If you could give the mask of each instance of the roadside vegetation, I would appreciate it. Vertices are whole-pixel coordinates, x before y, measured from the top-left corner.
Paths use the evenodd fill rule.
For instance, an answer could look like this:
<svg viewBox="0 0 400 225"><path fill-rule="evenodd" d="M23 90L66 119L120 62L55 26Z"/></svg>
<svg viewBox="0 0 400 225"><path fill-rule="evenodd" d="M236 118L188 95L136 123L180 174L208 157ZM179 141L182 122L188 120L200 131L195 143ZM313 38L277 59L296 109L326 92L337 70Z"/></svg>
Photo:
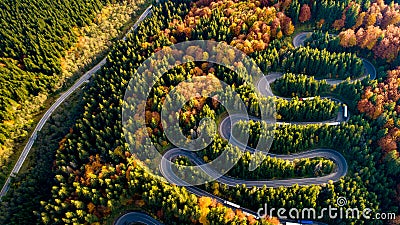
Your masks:
<svg viewBox="0 0 400 225"><path fill-rule="evenodd" d="M146 74L133 75L140 64L152 54L177 42L201 39L223 41L243 51L256 61L265 74L276 71L288 73L272 85L275 91L294 100L276 99L279 119L291 121L325 120L337 115L338 105L331 100L323 99L319 95L331 95L349 105L350 120L335 126L317 124L278 126L270 152L278 154L291 154L319 148L329 148L342 154L348 163L348 174L338 181L320 185L282 187L276 188L265 187L228 186L215 181L198 186L207 192L255 211L267 203L269 207L320 209L335 205L338 196L347 197L347 207L362 209L368 208L375 212L399 212L400 193L399 124L397 116L400 112L398 86L400 61L383 62L355 46L342 52L318 46L311 40L315 45L295 49L289 41L297 26L308 26L324 32L340 32L353 29L362 13L373 14L370 9L376 2L383 14L399 5L379 0L325 0L321 1L291 0L255 1L203 0L195 1L162 1L153 7L152 16L144 20L126 42L116 42L108 56L110 60L91 81L84 91L76 109L71 109L76 119L74 123L60 124L61 117L52 121L44 132L51 132L61 126L50 145L40 142L33 159L43 159L43 166L33 166L30 176L26 173L17 176L13 187L1 203L1 224L27 224L31 223L58 224L99 224L110 223L120 210L140 208L168 224L279 224L275 217L258 220L240 211L225 207L211 198L195 196L185 188L166 183L154 178L144 168L151 160L139 162L127 146L142 147L143 151L135 154L146 154L151 147L144 134L148 134L155 147L162 152L173 146L165 136L161 120L161 110L166 97L175 86L187 79L201 78L207 86L216 85L215 80L222 80L235 90L251 116L258 117L265 107L259 103L270 104L273 99L258 97L250 85L251 77L210 63L193 62L174 67L161 77L145 101L129 105L130 109L144 108L146 126L125 137L121 121L121 114L125 90L131 78L135 83L134 94L148 96L141 88L146 82ZM257 179L289 177L317 177L335 171L333 161L318 158L301 160L291 163L267 156L262 166L252 173L248 172L249 153L228 174L232 176ZM219 121L226 113L226 108L213 99L198 95L186 103L178 113L174 112L167 117L179 122L184 135L194 139L200 131L208 133L214 131L211 126L200 127L199 121L206 117ZM195 154L206 162L219 156L224 151L239 151L217 134L213 144ZM249 146L253 147L266 131L260 123L241 121L235 125L234 135L250 134ZM349 81L344 79L365 75L359 55L379 64L380 80ZM398 224L399 219L388 221L339 218L332 220L326 216L320 220L330 224ZM343 79L343 83L328 87L319 78ZM134 127L142 125L135 119L142 114L132 110L133 115L127 122ZM189 48L179 53L205 55L200 48ZM188 85L182 88L183 94L195 94L195 88ZM190 164L186 158L177 158L180 165ZM385 36L376 40L376 45L384 45ZM303 101L299 98L316 96L315 100ZM377 25L378 18L374 23L362 19L362 23ZM44 184L43 176L52 181ZM42 190L31 200L37 189ZM220 57L231 57L229 52ZM399 22L390 22L386 27L390 31L390 24ZM60 141L56 147L55 139Z"/></svg>
<svg viewBox="0 0 400 225"><path fill-rule="evenodd" d="M4 91L0 97L2 100L0 108L0 127L1 131L0 138L0 168L2 168L0 175L0 184L3 184L24 146L31 131L48 107L53 103L60 93L68 89L76 79L102 59L108 52L113 43L121 37L133 24L136 19L148 4L143 1L129 2L131 1L123 1L106 5L96 14L89 18L93 17L92 22L88 21L86 26L80 28L76 26L71 28L70 34L77 42L68 44L72 46L60 52L60 57L55 60L60 62L57 71L47 75L45 71L33 72L17 60L6 58L0 58L0 72Z"/></svg>

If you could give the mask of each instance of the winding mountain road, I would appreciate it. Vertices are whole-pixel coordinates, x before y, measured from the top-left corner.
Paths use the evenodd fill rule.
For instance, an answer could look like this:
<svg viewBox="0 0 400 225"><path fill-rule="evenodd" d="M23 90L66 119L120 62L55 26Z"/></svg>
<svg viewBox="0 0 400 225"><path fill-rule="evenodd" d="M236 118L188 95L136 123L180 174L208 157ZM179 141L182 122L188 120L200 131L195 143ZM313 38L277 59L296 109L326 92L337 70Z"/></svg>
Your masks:
<svg viewBox="0 0 400 225"><path fill-rule="evenodd" d="M20 170L34 143L37 137L37 133L41 130L52 114L69 96L85 83L89 81L90 77L98 71L107 61L107 55L96 65L79 78L72 87L71 87L59 97L53 105L48 109L40 120L35 128L32 133L19 158L13 168L10 175L7 179L4 185L1 190L0 195L0 199L6 194L10 187L11 177L15 176ZM150 5L141 15L139 18L131 28L125 35L121 40L125 41L128 34L135 30L138 26L151 12L152 5Z"/></svg>
<svg viewBox="0 0 400 225"><path fill-rule="evenodd" d="M337 167L335 172L326 176L314 178L306 178L279 180L265 180L253 181L236 179L231 177L222 176L217 180L230 186L234 186L238 184L245 184L250 187L261 187L265 185L269 187L290 186L294 184L305 185L325 183L331 180L336 181L346 174L347 170L347 165L346 161L342 155L334 150L326 149L317 149L305 152L289 155L277 155L266 153L271 156L287 160L291 160L305 158L322 157L333 160L336 163ZM61 95L57 100L45 113L33 131L31 136L0 193L0 198L6 194L10 186L11 177L19 172L35 141L38 133L43 127L54 111L75 91L90 79L90 77L98 71L107 61L107 56L80 78L79 78L74 85ZM163 224L146 213L138 212L129 212L119 217L115 222L116 225L120 225L135 222L153 225L159 225ZM220 126L220 132L222 136L227 139L233 144L239 146L243 144L236 140L231 134L226 123L230 124L230 119L234 122L243 119L240 115L233 115L224 119ZM170 150L165 154L163 159L172 159L178 156L186 156L193 162L198 165L205 164L194 153L175 148ZM186 189L190 192L198 196L208 196L227 206L232 208L232 205L227 204L226 200L193 186L187 186ZM126 36L137 28L140 22L150 14L152 6L149 6L142 14L132 27L122 39L125 42ZM307 33L301 33L294 38L293 42L296 47L302 45L307 38ZM376 77L376 71L371 63L364 59L364 64L372 79ZM175 179L171 168L161 165L160 169L167 178ZM248 215L252 215L257 218L256 212L241 207L241 210ZM274 79L278 78L283 75L276 73L273 79L274 74L265 78L270 82ZM245 146L247 151L254 152L252 148ZM337 125L336 122L325 122L330 125ZM263 81L259 81L259 85L261 88ZM260 93L264 92L260 88Z"/></svg>
<svg viewBox="0 0 400 225"><path fill-rule="evenodd" d="M220 182L232 186L244 184L250 187L261 187L265 185L269 187L290 186L294 184L304 185L319 184L327 183L329 180L338 181L341 177L346 175L348 168L347 163L342 154L332 149L316 149L300 153L288 155L280 155L265 153L269 156L291 161L295 159L322 157L334 161L337 167L335 172L322 177L308 178L277 180L259 180L255 181L243 180L222 176L216 180ZM253 153L256 150L240 142L231 134L232 132L231 124L235 124L241 120L246 120L250 119L246 116L236 114L227 117L219 124L219 132L222 137L230 142L230 143ZM205 164L201 159L197 158L195 154L181 149L173 148L164 155L165 159L172 159L180 155L188 157L191 161L197 165ZM268 95L268 90L265 88L268 83L271 83L280 78L284 74L277 72L273 72L259 80L257 84L257 87L261 94ZM291 122L290 124L316 124L339 125L340 123L348 121L349 117L345 118L342 112L339 112L339 114L335 121L307 122ZM368 61L363 58L364 64L372 79L376 77L376 71L373 65ZM297 46L304 43L307 38L308 33L301 33L293 39L294 45ZM176 181L177 177L168 173L171 168L162 168L163 175ZM344 104L338 99L330 97L324 97L339 103ZM214 171L207 170L207 173L214 174L213 177L217 177L219 174ZM284 122L277 122L278 125L285 125L289 123ZM259 121L260 119L251 116L251 120ZM344 81L339 80L333 84ZM291 98L283 98L289 100Z"/></svg>
<svg viewBox="0 0 400 225"><path fill-rule="evenodd" d="M309 178L299 178L276 180L246 180L225 176L214 170L205 166L202 167L202 170L215 179L220 183L225 184L228 186L245 185L249 188L255 187L260 188L264 186L271 188L284 187L289 187L295 184L301 185L317 185L327 183L331 180L335 182L339 180L342 176L346 175L348 166L344 157L336 151L329 149L317 149L309 151L290 155L277 155L266 153L265 154L269 156L291 161L298 159L321 157L333 160L337 167L334 172L326 176ZM196 165L206 165L195 153L177 148L174 148L165 153L160 167L162 175L170 182L182 185L184 181L183 181L175 174L171 165L170 161L179 156L186 156L190 161ZM248 147L245 149L254 152L255 150ZM184 186L191 186L188 184Z"/></svg>
<svg viewBox="0 0 400 225"><path fill-rule="evenodd" d="M317 121L295 122L289 122L291 123L277 121L276 123L277 125L296 124L300 125L315 124L339 125L342 122L346 122L349 120L349 116L345 117L344 118L343 111L343 107L340 107L337 117L329 120L323 121ZM260 79L257 83L257 88L260 93L265 96L268 96L269 92L265 87L273 82L283 76L283 73L277 72L272 72ZM329 99L335 102L344 106L347 105L338 99L333 97L321 97L321 99ZM290 98L276 96L274 97L285 99L290 101L292 99ZM301 98L304 100L310 100L316 97L308 97L306 98Z"/></svg>
<svg viewBox="0 0 400 225"><path fill-rule="evenodd" d="M178 148L174 148L165 152L161 161L160 170L163 176L170 182L184 186L192 186L181 179L173 172L171 161L179 156L187 157L190 161L196 165L201 166L201 169L209 176L221 183L231 186L241 185L245 184L248 188L265 186L274 188L282 186L289 187L295 184L302 185L316 185L328 183L330 180L335 182L347 174L348 166L346 161L342 154L332 149L314 149L309 151L288 155L278 155L259 151L269 156L291 161L298 159L321 157L332 160L336 164L336 168L334 172L326 176L309 178L297 178L278 180L246 180L229 177L223 175L209 167L193 152ZM240 121L248 121L246 120L260 121L260 119L255 117L249 117L246 115L235 114L227 116L219 125L219 134L231 144L252 153L256 152L256 150L237 140L232 134L232 126ZM268 82L272 82L282 75L278 73L273 73L264 77L257 83L257 87L260 93L267 96L268 92L265 88ZM338 125L342 122L346 122L348 118L344 118L340 112L335 121L307 122L292 122L289 124L296 124L300 125L305 124L317 124ZM277 125L285 125L290 123L280 122L276 122ZM340 100L335 99L333 100L341 103Z"/></svg>
<svg viewBox="0 0 400 225"><path fill-rule="evenodd" d="M269 156L291 161L298 159L321 157L332 160L336 165L334 172L325 176L309 178L299 178L276 180L246 180L225 176L216 171L211 168L207 167L203 160L198 157L194 152L188 151L178 148L174 148L167 151L163 156L160 166L160 173L170 182L184 186L190 192L198 196L206 196L215 199L219 202L227 207L235 209L235 207L227 203L227 201L221 198L191 185L183 180L174 173L171 162L175 158L182 156L186 157L193 163L200 166L203 171L208 175L214 178L219 182L229 186L233 186L245 184L249 188L255 187L259 188L265 186L273 188L280 187L280 186L289 187L295 184L302 185L317 185L327 183L330 181L338 181L339 179L347 174L348 166L346 161L342 154L332 149L323 149L321 148L295 154L287 155L279 155L268 153L264 153ZM250 119L255 120L260 120L254 117L247 118L247 116L236 114L227 117L219 124L219 132L221 136L232 144L253 153L256 150L240 142L232 134L231 136L232 130L231 125L236 123L241 120L246 120ZM245 214L254 216L257 220L259 218L257 213L247 208L239 207ZM276 73L269 76L264 77L265 80L272 81L278 78L281 74ZM331 125L337 125L347 120L341 120L343 121L329 122L317 122ZM258 87L261 94L265 93L262 83L258 82ZM304 124L300 122L293 122L297 124ZM314 224L325 224L323 223L315 222ZM290 220L280 220L288 222Z"/></svg>
<svg viewBox="0 0 400 225"><path fill-rule="evenodd" d="M342 177L346 175L348 170L348 166L346 160L342 154L332 149L324 149L320 148L289 155L279 155L268 153L263 153L269 156L291 161L297 159L321 157L332 160L336 165L334 172L326 176L309 178L300 178L277 180L246 180L234 178L222 175L212 169L207 167L203 160L198 157L194 152L188 151L178 148L172 148L163 155L160 166L160 171L167 180L173 183L184 185L188 191L198 196L207 196L215 199L226 206L232 208L236 208L224 200L207 192L188 184L175 174L171 165L171 161L178 156L186 156L190 161L196 165L203 165L202 170L211 177L215 177L218 182L225 184L229 186L233 186L245 184L248 188L257 187L278 187L283 186L288 187L295 184L302 185L317 185L327 183L330 181L337 181ZM256 150L237 140L232 134L232 125L241 120L260 120L254 117L249 118L246 116L236 114L227 117L219 124L219 132L221 136L232 144L253 153ZM258 81L257 87L261 94L268 95L267 91L265 88L267 83L271 83L282 76L282 73L271 73ZM336 125L347 121L349 117L345 118L340 111L336 121L308 122L291 122L294 124L308 124L315 123L319 124ZM301 46L311 33L304 32L299 34L292 40L295 47ZM367 60L363 59L364 65L368 74L370 75L370 79L375 79L376 75L375 67ZM240 209L247 214L258 218L256 212L245 208ZM327 80L327 83L333 85L342 82L342 80ZM338 102L344 104L339 100L334 98L326 97ZM367 75L357 79L356 80L364 79ZM283 124L288 124L283 122L276 122ZM317 222L313 224L324 224Z"/></svg>

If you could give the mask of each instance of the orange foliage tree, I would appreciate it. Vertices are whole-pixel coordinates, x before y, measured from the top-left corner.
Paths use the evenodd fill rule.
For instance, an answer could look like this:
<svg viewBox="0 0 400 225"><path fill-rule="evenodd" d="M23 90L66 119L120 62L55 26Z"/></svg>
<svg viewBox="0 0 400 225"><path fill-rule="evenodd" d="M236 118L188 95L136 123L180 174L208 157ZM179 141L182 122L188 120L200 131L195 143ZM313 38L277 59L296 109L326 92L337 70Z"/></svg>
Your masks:
<svg viewBox="0 0 400 225"><path fill-rule="evenodd" d="M362 28L359 29L356 34L357 40L357 44L362 48L366 48L370 50L374 47L377 42L379 37L381 36L383 32L382 31L379 27L370 26L366 29L368 30L365 30Z"/></svg>
<svg viewBox="0 0 400 225"><path fill-rule="evenodd" d="M354 36L352 35L353 31L356 35L357 45L362 48L366 48L373 51L376 56L382 59L386 59L389 63L397 59L400 48L400 6L398 3L387 5L381 0L377 0L376 2L372 3L368 10L359 14L353 27L349 30L344 31L339 34L341 39L340 44L344 47L351 47ZM340 30L343 24L343 20L344 13L341 20L336 20L334 24L333 23L334 28Z"/></svg>
<svg viewBox="0 0 400 225"><path fill-rule="evenodd" d="M358 103L357 107L360 112L365 113L369 117L373 119L377 119L383 112L384 107L391 105L396 104L395 109L400 114L400 107L397 103L400 98L399 84L400 82L400 66L399 68L389 71L387 78L383 83L379 83L377 87L373 89L370 86L365 89L361 99ZM387 129L387 133L378 142L378 144L386 155L389 152L398 148L397 144L400 140L400 130L395 124L393 118L390 118L386 123L382 129Z"/></svg>
<svg viewBox="0 0 400 225"><path fill-rule="evenodd" d="M342 45L344 47L348 47L355 46L357 44L357 40L356 36L354 32L355 31L351 29L347 29L349 30L344 31L339 34L340 40L340 45Z"/></svg>

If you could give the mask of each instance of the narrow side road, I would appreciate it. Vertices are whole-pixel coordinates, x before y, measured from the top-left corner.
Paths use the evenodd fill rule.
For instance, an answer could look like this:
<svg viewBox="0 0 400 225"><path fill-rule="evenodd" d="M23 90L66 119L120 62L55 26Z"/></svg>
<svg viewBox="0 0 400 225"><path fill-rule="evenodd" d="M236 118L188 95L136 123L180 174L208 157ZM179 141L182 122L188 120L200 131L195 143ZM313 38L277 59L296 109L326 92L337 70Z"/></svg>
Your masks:
<svg viewBox="0 0 400 225"><path fill-rule="evenodd" d="M0 195L0 199L6 194L10 187L11 177L19 172L35 141L38 133L42 129L44 125L51 116L55 109L57 109L69 96L86 82L88 82L91 76L97 72L107 61L107 56L101 60L98 64L88 71L77 80L74 85L61 95L56 101L45 113L33 131L31 136L28 141L15 165L1 190ZM150 5L142 14L132 27L126 34L122 40L125 41L128 34L135 30L138 26L151 12L152 5Z"/></svg>
<svg viewBox="0 0 400 225"><path fill-rule="evenodd" d="M116 225L122 225L134 223L140 223L150 225L160 225L164 224L160 222L149 215L143 212L139 212L135 211L136 212L129 212L119 217L114 223Z"/></svg>

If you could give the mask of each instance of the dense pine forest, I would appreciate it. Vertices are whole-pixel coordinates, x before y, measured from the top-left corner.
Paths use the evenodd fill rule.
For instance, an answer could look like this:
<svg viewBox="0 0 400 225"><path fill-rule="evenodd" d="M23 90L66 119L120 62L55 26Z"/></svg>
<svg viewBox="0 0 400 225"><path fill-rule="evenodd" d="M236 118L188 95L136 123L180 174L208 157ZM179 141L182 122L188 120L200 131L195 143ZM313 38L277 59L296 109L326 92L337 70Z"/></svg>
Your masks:
<svg viewBox="0 0 400 225"><path fill-rule="evenodd" d="M125 41L115 41L106 63L78 95L72 97L74 104L64 106L39 134L36 148L28 168L16 176L9 191L0 204L0 224L112 224L117 217L127 211L143 211L166 224L280 224L276 216L257 219L239 209L234 210L207 196L197 196L184 187L172 185L155 178L145 168L146 162L139 162L130 146L142 146L146 151L150 148L144 134L148 135L159 152L164 153L175 147L164 134L161 111L167 95L180 83L188 79L202 78L205 84L216 79L223 81L235 90L250 115L256 118L262 114L260 103L276 104L276 120L289 123L276 127L270 152L274 154L291 155L315 149L331 149L343 155L348 165L347 175L337 181L319 185L264 187L257 188L244 185L229 186L215 181L197 186L202 190L255 211L267 204L272 207L322 208L335 205L338 197L347 198L347 207L363 209L370 208L374 213L392 212L398 215L390 220L368 220L361 218L335 218L323 217L318 220L328 224L400 224L400 162L398 145L400 141L400 89L400 7L398 1L369 0L251 0L241 1L219 0L175 0L153 2L152 12ZM0 117L2 121L0 137L0 144L4 145L11 136L8 124L15 120L13 112L23 102L42 92L53 90L63 69L62 60L68 49L80 42L76 30L98 19L95 15L104 7L115 2L90 0L45 2L24 0L15 5L13 1L0 2L2 25L0 32L0 78L2 82ZM273 98L259 96L250 84L251 77L212 63L188 62L169 70L155 84L145 103L129 106L144 108L146 126L125 138L121 112L124 105L124 95L131 78L139 88L147 81L145 74L136 74L138 67L153 54L183 40L212 40L224 42L244 52L258 64L264 74L277 73L282 75L271 83ZM265 180L279 180L293 178L323 177L338 170L334 161L321 157L315 157L291 161L263 155L263 163L255 171L248 171L252 155L247 151L226 175L236 179ZM201 120L207 116L219 124L227 115L226 108L213 99L198 96L191 99L176 114L183 134L190 138L200 130L212 130L199 125ZM252 149L269 132L261 121L249 121L237 122L233 128L233 136L249 135L248 146ZM194 153L201 161L210 162L225 152L239 152L238 148L216 133L214 141L204 149ZM370 60L377 70L377 79L369 79L362 59ZM302 32L312 32L300 47L293 46L293 37ZM194 164L184 156L175 159L177 174L184 166ZM188 94L196 91L192 86L182 86ZM345 106L350 115L340 118ZM139 95L144 91L137 87L133 92ZM181 53L191 54L194 50L190 48ZM327 81L333 79L343 81L333 84ZM135 118L129 123L136 124Z"/></svg>

